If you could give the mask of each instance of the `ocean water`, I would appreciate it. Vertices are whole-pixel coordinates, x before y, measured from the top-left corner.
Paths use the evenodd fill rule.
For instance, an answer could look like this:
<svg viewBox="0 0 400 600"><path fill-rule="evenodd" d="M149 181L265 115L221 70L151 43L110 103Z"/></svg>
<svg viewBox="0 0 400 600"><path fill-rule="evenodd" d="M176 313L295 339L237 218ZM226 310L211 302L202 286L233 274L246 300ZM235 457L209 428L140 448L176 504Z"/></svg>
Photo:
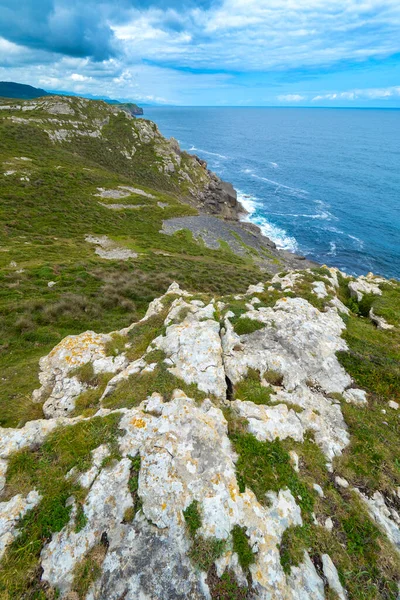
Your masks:
<svg viewBox="0 0 400 600"><path fill-rule="evenodd" d="M336 266L350 274L364 274L369 271L389 277L400 278L400 110L261 108L224 108L150 107L145 109L145 117L155 121L164 135L176 137L183 149L196 154L207 161L209 168L234 185L241 201L249 212L248 219L257 224L279 247L300 253L321 263Z"/></svg>

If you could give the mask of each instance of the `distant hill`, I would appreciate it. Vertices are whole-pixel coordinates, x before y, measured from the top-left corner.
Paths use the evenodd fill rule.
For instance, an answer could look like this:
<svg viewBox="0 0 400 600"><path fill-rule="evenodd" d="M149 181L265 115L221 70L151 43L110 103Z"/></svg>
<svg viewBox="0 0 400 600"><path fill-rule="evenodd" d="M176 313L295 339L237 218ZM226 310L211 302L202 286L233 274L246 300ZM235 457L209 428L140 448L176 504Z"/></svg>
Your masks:
<svg viewBox="0 0 400 600"><path fill-rule="evenodd" d="M10 98L27 99L32 99L43 96L50 95L45 90L28 85L11 82L0 82L0 97Z"/></svg>
<svg viewBox="0 0 400 600"><path fill-rule="evenodd" d="M28 85L14 82L0 82L0 97L6 98L27 99L32 99L49 95L62 95L83 97L96 100L102 100L109 104L118 105L132 115L143 115L143 109L134 103L128 102L122 102L105 97L80 94L66 91L48 91Z"/></svg>

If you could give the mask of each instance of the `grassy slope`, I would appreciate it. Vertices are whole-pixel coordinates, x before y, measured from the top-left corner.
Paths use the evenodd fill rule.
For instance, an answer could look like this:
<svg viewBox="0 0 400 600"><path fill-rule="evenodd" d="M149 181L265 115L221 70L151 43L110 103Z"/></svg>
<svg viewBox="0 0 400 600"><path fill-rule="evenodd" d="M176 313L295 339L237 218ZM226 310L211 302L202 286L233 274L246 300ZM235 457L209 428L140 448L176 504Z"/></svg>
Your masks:
<svg viewBox="0 0 400 600"><path fill-rule="evenodd" d="M101 139L86 137L61 144L51 142L41 123L21 124L0 118L0 310L0 361L2 376L0 383L0 425L14 426L40 414L40 409L30 403L30 394L37 385L38 360L66 335L89 329L108 331L126 326L143 314L149 301L163 293L174 279L188 289L201 289L212 292L235 292L260 279L260 272L250 262L222 249L218 251L207 249L193 240L189 231L170 236L159 233L164 218L195 214L195 210L178 200L187 193L175 175L168 177L158 171L159 160L153 144L142 144L130 162L118 150L131 133L135 122L122 115L115 116L104 103L90 102L84 110L89 119L111 117ZM147 205L137 210L115 211L103 207L95 196L98 187L113 189L122 184L139 186L157 197L153 200L134 195L120 201ZM87 234L105 234L120 244L138 252L139 258L125 262L103 260L95 254L93 246L84 241ZM44 119L52 116L38 110L23 114L24 118ZM164 208L158 207L157 200L169 205ZM57 283L52 289L47 286L49 280ZM4 175L7 170L15 170L16 174ZM18 160L21 156L32 159L28 161Z"/></svg>
<svg viewBox="0 0 400 600"><path fill-rule="evenodd" d="M149 300L161 294L173 278L189 289L221 294L242 292L248 284L265 278L248 261L223 250L211 251L198 244L186 232L170 237L158 233L164 217L193 214L194 210L178 201L183 191L174 179L167 181L154 166L158 161L148 146L132 166L107 151L107 145L90 139L54 147L40 127L0 122L0 159L4 170L14 168L19 172L8 176L0 174L1 280L0 296L1 348L0 414L4 425L13 426L37 415L41 410L30 403L30 393L37 385L38 359L64 336L91 328L102 332L120 328L143 314ZM351 600L395 599L400 570L399 561L385 537L373 523L353 492L339 488L325 466L324 456L310 438L303 445L290 440L261 444L227 411L230 435L238 455L238 478L241 485L251 487L262 502L266 491L288 486L301 501L304 526L287 530L281 545L281 563L287 571L302 559L305 547L316 562L323 551L331 554ZM390 332L379 332L365 315L369 308L350 299L343 280L340 298L352 309L344 335L350 349L338 357L357 384L370 394L367 409L340 402L351 434L351 445L334 464L335 471L370 496L378 489L389 495L400 483L400 465L398 457L399 421L397 412L388 407L388 399L399 401L400 377L400 285L386 286L382 296L370 299L376 312L398 327ZM42 466L54 468L54 478L61 483L71 460L63 441L81 431L85 439L75 445L83 461L99 441L96 421L92 426L81 425L54 434L40 451L24 452L14 456L8 478L9 491L27 491L31 480L47 486ZM36 512L37 522L26 516L23 533L38 544L21 553L25 537L18 537L7 556L0 582L8 600L11 589L17 594L31 586L33 598L48 597L37 588L36 567L45 514L52 516L53 510L39 506ZM98 187L113 188L121 184L133 184L149 190L169 206L161 210L154 201L134 196L120 201L149 205L137 211L114 212L100 206L95 195ZM139 258L125 262L101 260L84 240L85 234L105 234L139 253ZM164 373L157 371L143 382L136 399L120 391L110 397L110 407L132 406L154 390L170 392L175 382ZM270 404L270 388L261 387L258 373L253 372L232 391L240 399ZM220 580L209 573L213 597L237 599L243 597L243 588L236 589L234 579ZM323 311L325 302L311 292L311 280L324 279L321 269L294 290ZM163 325L156 319L141 331L132 355L139 355ZM278 288L258 295L264 306L272 306L284 293ZM200 543L194 561L200 562L220 550ZM107 135L121 141L126 123L118 118ZM245 310L244 301L223 298L238 318ZM313 524L313 511L320 522L333 516L334 526L332 533ZM58 517L58 503L69 490L55 488L48 501L54 499L54 514ZM232 319L239 333L249 333L256 326L246 320ZM99 393L78 403L77 413L97 405ZM242 548L241 560L248 560L244 532L236 531L236 545ZM295 450L300 458L300 473L292 471L288 451ZM48 525L52 531L60 528L68 515L61 512L61 520ZM317 481L326 495L321 499L311 487ZM273 385L277 375L272 372L263 376ZM18 163L19 156L31 157L32 162ZM115 435L115 424L107 424L111 438ZM50 280L58 282L52 289L46 285ZM30 181L20 180L26 170ZM229 589L224 596L220 586Z"/></svg>

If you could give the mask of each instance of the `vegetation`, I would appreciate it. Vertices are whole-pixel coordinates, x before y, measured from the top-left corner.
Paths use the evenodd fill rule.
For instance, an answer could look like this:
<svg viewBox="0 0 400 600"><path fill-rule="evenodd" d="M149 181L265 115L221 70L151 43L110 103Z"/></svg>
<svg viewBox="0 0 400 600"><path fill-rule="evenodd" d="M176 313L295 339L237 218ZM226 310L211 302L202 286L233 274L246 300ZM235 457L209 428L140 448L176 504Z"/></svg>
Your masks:
<svg viewBox="0 0 400 600"><path fill-rule="evenodd" d="M73 425L59 428L49 435L41 447L35 450L22 450L12 455L7 473L6 486L4 500L8 499L18 493L25 494L35 488L42 496L40 503L21 520L19 526L19 535L9 547L3 559L0 574L0 592L6 598L35 598L34 593L39 593L40 585L36 571L38 564L40 552L45 542L51 537L52 533L60 531L69 521L71 508L65 502L73 495L78 504L83 501L87 492L66 475L74 466L81 473L91 466L91 452L101 444L108 444L112 450L117 443L119 414L113 414L103 418L96 418ZM81 529L85 523L84 513L80 508L75 530Z"/></svg>
<svg viewBox="0 0 400 600"><path fill-rule="evenodd" d="M41 108L24 113L25 117L40 119L44 122L14 123L7 118L13 111L3 111L0 120L0 162L10 175L0 174L0 192L2 200L0 211L0 362L2 373L0 384L0 425L15 427L42 416L41 407L30 402L31 394L37 386L38 360L68 334L78 334L85 330L112 331L125 327L142 317L150 301L163 294L174 279L184 288L219 294L236 293L263 278L259 269L247 259L223 250L211 250L181 231L171 236L161 233L163 219L195 214L195 210L180 200L188 198L188 191L175 174L166 175L160 171L155 142L144 144L135 143L136 153L130 161L118 150L133 146L132 129L139 123L123 114L110 116L110 108L102 102L87 102L77 98L71 100L76 115L63 115L63 129L72 131L74 122L82 131L95 127L95 119L110 119L100 138L81 136L70 141L53 143L44 129L51 131L57 126L48 120L49 114ZM140 210L112 210L103 205L110 200L99 201L97 188L116 189L121 185L133 185L153 195L154 200L133 194L117 202L140 203ZM106 235L117 244L138 252L138 258L127 261L106 261L95 254L93 246L84 240L88 233L97 236ZM194 167L189 156L182 153L181 160L200 187L203 169ZM107 346L111 354L121 350L120 338Z"/></svg>
<svg viewBox="0 0 400 600"><path fill-rule="evenodd" d="M183 512L184 517L191 537L195 536L197 531L201 526L201 516L199 510L199 505L198 501L194 500Z"/></svg>

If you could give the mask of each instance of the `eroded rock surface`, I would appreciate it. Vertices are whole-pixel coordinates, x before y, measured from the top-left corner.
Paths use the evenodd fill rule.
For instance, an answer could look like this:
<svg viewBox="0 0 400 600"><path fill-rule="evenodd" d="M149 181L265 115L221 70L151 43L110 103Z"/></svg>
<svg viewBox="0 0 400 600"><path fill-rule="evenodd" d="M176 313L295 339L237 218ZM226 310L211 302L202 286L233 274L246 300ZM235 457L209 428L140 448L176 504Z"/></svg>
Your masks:
<svg viewBox="0 0 400 600"><path fill-rule="evenodd" d="M286 536L304 525L320 528L324 536L333 536L337 525L335 514L316 514L306 505L307 497L329 505L333 487L348 503L351 494L356 497L395 551L400 547L400 518L395 490L390 499L379 491L371 494L356 490L336 469L336 460L351 444L351 436L341 407L367 412L370 398L355 385L335 354L346 349L342 304L336 294L340 273L330 270L324 281L309 282L314 298L292 297L299 284L310 279L310 271L274 277L271 292L268 282L250 286L245 294L219 299L189 294L173 283L165 295L152 301L143 320L116 333L125 341L126 351L108 354L113 335L89 332L66 338L40 361L40 387L34 394L34 400L43 404L46 419L31 421L19 429L0 429L0 483L8 495L0 504L0 555L8 552L28 511L40 510L42 498L37 489L10 495L8 466L20 450L37 452L51 432L111 416L118 422L113 441L94 445L83 468L80 461L65 473L65 480L75 487L63 504L71 510L63 525L42 541L36 564L44 589L58 590L61 598L74 599L83 567L96 574L85 589L84 600L205 599L216 598L213 585L227 575L240 594L232 597L259 600L323 600L334 593L342 600L349 598L333 555L306 546L301 562L285 566ZM110 382L98 391L97 403L88 415L71 417L77 398L91 387L95 392L99 383L82 378L80 369L89 367L89 374L110 373ZM259 441L277 459L259 468L256 456L245 467L256 472L247 480L237 436ZM322 455L318 473L324 472L326 481L303 479L304 467L302 444L306 443ZM129 360L129 349L135 349L136 332L150 325L155 316L159 322L142 355ZM213 544L219 548L208 564L196 562L196 550ZM252 559L245 567L234 539L240 530ZM143 396L132 402L144 372L149 383ZM197 511L198 521L194 535L188 528L188 511ZM285 464L286 482L277 486L278 464ZM245 384L250 376L259 396L248 397ZM165 375L176 377L176 389L165 388ZM197 387L196 400L186 390L188 385ZM267 475L271 477L263 489L257 480ZM280 444L295 444L287 455ZM236 333L244 322L250 333ZM113 405L114 394L118 394L118 404Z"/></svg>

